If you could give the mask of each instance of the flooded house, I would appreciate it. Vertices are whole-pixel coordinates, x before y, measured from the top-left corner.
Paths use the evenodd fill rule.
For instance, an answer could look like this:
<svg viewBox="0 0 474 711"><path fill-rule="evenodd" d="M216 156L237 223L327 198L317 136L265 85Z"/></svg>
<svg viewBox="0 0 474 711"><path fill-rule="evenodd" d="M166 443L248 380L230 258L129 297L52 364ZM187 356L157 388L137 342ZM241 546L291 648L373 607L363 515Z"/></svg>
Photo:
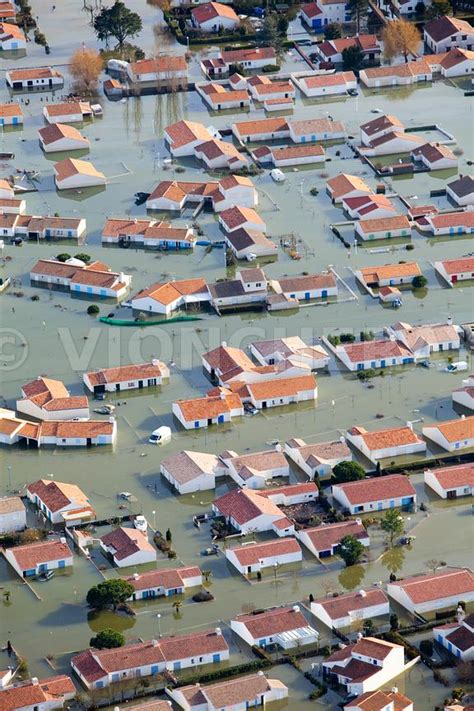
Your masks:
<svg viewBox="0 0 474 711"><path fill-rule="evenodd" d="M107 218L102 233L102 244L114 244L121 247L137 246L165 251L172 251L191 250L195 248L196 237L192 228L187 226L177 227L168 222L151 219L147 220L143 219Z"/></svg>
<svg viewBox="0 0 474 711"><path fill-rule="evenodd" d="M266 232L266 225L262 218L258 215L254 209L240 206L233 206L219 213L219 224L227 234L239 229L243 229Z"/></svg>
<svg viewBox="0 0 474 711"><path fill-rule="evenodd" d="M299 301L307 301L317 299L324 299L330 297L336 297L338 293L337 280L332 272L307 275L298 275L271 280L270 284L276 294L282 294L290 298Z"/></svg>
<svg viewBox="0 0 474 711"><path fill-rule="evenodd" d="M230 527L244 535L252 531L258 532L273 531L280 537L291 536L295 534L294 526L273 501L271 496L267 497L262 495L262 492L249 489L236 489L225 494L213 501L212 508L217 516L222 516Z"/></svg>
<svg viewBox="0 0 474 711"><path fill-rule="evenodd" d="M188 69L186 59L184 55L176 55L166 52L155 57L142 59L128 64L126 71L128 79L133 86L140 88L156 89L158 91L183 89L187 87L188 81Z"/></svg>
<svg viewBox="0 0 474 711"><path fill-rule="evenodd" d="M169 368L162 362L154 358L151 362L140 363L107 368L89 372L83 375L83 380L86 387L89 391L95 394L109 392L121 392L126 390L137 389L141 390L148 387L161 386L164 380L168 380L170 376Z"/></svg>
<svg viewBox="0 0 474 711"><path fill-rule="evenodd" d="M52 570L68 568L73 566L73 555L64 538L56 540L51 540L21 545L5 549L4 556L20 577L32 577Z"/></svg>
<svg viewBox="0 0 474 711"><path fill-rule="evenodd" d="M440 66L442 76L446 78L459 77L474 74L474 51L457 47L451 49L441 61ZM470 47L474 47L474 42Z"/></svg>
<svg viewBox="0 0 474 711"><path fill-rule="evenodd" d="M324 148L320 144L310 143L312 144L284 146L262 146L252 151L252 156L257 163L261 165L265 165L269 163L279 168L303 165L316 164L325 162L326 156Z"/></svg>
<svg viewBox="0 0 474 711"><path fill-rule="evenodd" d="M261 102L278 99L294 99L296 94L294 85L289 81L282 81L272 80L265 76L259 76L249 79L248 82L249 90L254 101Z"/></svg>
<svg viewBox="0 0 474 711"><path fill-rule="evenodd" d="M333 74L321 75L320 74L300 77L293 76L293 81L303 94L308 98L316 98L335 95L344 95L350 90L356 90L357 86L357 79L352 71L346 71Z"/></svg>
<svg viewBox="0 0 474 711"><path fill-rule="evenodd" d="M91 522L96 519L96 513L90 504L89 497L75 484L42 479L27 485L26 494L29 501L38 508L51 524L61 524L67 526Z"/></svg>
<svg viewBox="0 0 474 711"><path fill-rule="evenodd" d="M451 319L449 317L446 323L430 324L415 326L405 322L399 322L387 328L389 335L394 337L412 351L416 359L429 357L433 353L450 351L459 349L461 345L460 335L462 331L460 327L451 323Z"/></svg>
<svg viewBox="0 0 474 711"><path fill-rule="evenodd" d="M313 119L295 120L288 121L289 131L289 135L294 143L301 143L342 139L346 139L346 130L344 124L339 121L332 120L328 118L311 118Z"/></svg>
<svg viewBox="0 0 474 711"><path fill-rule="evenodd" d="M406 215L397 215L395 216L378 219L362 219L355 223L355 234L362 242L373 240L382 240L396 238L402 238L411 239L411 224Z"/></svg>
<svg viewBox="0 0 474 711"><path fill-rule="evenodd" d="M225 309L244 308L262 308L267 301L268 293L268 283L264 271L259 268L251 268L247 269L242 269L236 272L236 278L213 283L208 285L211 298L211 304L219 314Z"/></svg>
<svg viewBox="0 0 474 711"><path fill-rule="evenodd" d="M323 678L335 681L345 687L349 694L361 694L375 690L401 674L413 664L405 664L405 651L403 646L371 637L365 637L334 652L322 662Z"/></svg>
<svg viewBox="0 0 474 711"><path fill-rule="evenodd" d="M0 51L11 51L26 50L27 46L27 40L25 34L21 28L15 24L4 22L0 22Z"/></svg>
<svg viewBox="0 0 474 711"><path fill-rule="evenodd" d="M318 396L318 390L316 378L313 374L290 377L271 378L254 382L245 383L237 381L231 385L232 389L239 394L243 402L250 402L257 410L264 410L268 408L282 406L302 402L316 400Z"/></svg>
<svg viewBox="0 0 474 711"><path fill-rule="evenodd" d="M451 608L455 611L461 599L467 604L474 601L474 574L467 568L449 568L433 573L426 573L404 578L387 584L387 595L412 614L423 615L432 611Z"/></svg>
<svg viewBox="0 0 474 711"><path fill-rule="evenodd" d="M130 600L132 601L143 600L158 597L168 597L183 594L187 589L202 586L202 574L200 568L195 566L170 569L152 570L141 573L136 573L124 579L133 586L134 592Z"/></svg>
<svg viewBox="0 0 474 711"><path fill-rule="evenodd" d="M461 387L454 389L452 393L452 401L468 410L474 411L474 376L472 375L463 380Z"/></svg>
<svg viewBox="0 0 474 711"><path fill-rule="evenodd" d="M86 219L81 217L39 216L19 215L13 222L11 235L16 237L20 237L29 240L39 240L70 239L78 241L86 234Z"/></svg>
<svg viewBox="0 0 474 711"><path fill-rule="evenodd" d="M237 205L242 207L255 208L258 203L258 194L251 180L247 177L230 175L218 181L199 182L171 181L167 180L160 182L147 199L146 204L146 209L159 211L163 210L180 212L186 205L191 204L210 206L217 213Z"/></svg>
<svg viewBox="0 0 474 711"><path fill-rule="evenodd" d="M21 391L21 399L16 400L16 411L39 420L72 420L76 418L88 420L90 415L87 396L71 396L64 384L60 381L38 376L37 379L22 386Z"/></svg>
<svg viewBox="0 0 474 711"><path fill-rule="evenodd" d="M433 628L433 637L435 642L445 649L456 658L466 662L470 662L474 660L474 612L466 617L462 615L459 617L457 622L449 623L442 625Z"/></svg>
<svg viewBox="0 0 474 711"><path fill-rule="evenodd" d="M58 190L75 189L90 187L105 186L107 181L106 176L95 168L93 164L87 161L68 158L54 164L53 168L55 176L55 183Z"/></svg>
<svg viewBox="0 0 474 711"><path fill-rule="evenodd" d="M151 563L157 561L157 552L153 545L149 542L146 533L134 528L126 528L121 526L106 534L99 539L100 549L111 558L115 566L120 567L127 567L147 563Z"/></svg>
<svg viewBox="0 0 474 711"><path fill-rule="evenodd" d="M39 260L30 271L30 282L32 286L43 287L54 289L69 290L71 295L85 295L119 300L127 294L131 284L131 275L111 271L109 266L101 262L93 262L89 264L80 264L80 260L74 259L63 262L56 260Z"/></svg>
<svg viewBox="0 0 474 711"><path fill-rule="evenodd" d="M23 124L23 111L21 107L18 103L10 103L6 104L0 103L0 126L7 126L12 125L14 126Z"/></svg>
<svg viewBox="0 0 474 711"><path fill-rule="evenodd" d="M64 78L61 72L50 67L36 67L38 68L18 69L12 69L7 71L5 75L7 86L14 90L25 90L29 91L34 90L53 90L62 87L64 83Z"/></svg>
<svg viewBox="0 0 474 711"><path fill-rule="evenodd" d="M162 283L158 282L139 292L130 301L133 310L148 313L156 313L168 316L174 311L192 305L201 306L210 302L211 298L208 287L204 279L200 278L184 280L166 282Z"/></svg>
<svg viewBox="0 0 474 711"><path fill-rule="evenodd" d="M246 88L247 84L246 79L243 82L243 88L234 87L231 82L231 90L226 89L222 84L214 83L196 83L196 90L210 110L216 111L232 109L232 108L241 109L250 107L250 97Z"/></svg>
<svg viewBox="0 0 474 711"><path fill-rule="evenodd" d="M2 496L0 499L0 534L16 532L24 530L26 527L26 509L22 499L18 496Z"/></svg>
<svg viewBox="0 0 474 711"><path fill-rule="evenodd" d="M285 443L284 448L286 454L306 475L311 481L316 478L323 479L330 478L334 467L342 461L352 461L352 453L342 437L341 439L322 443L307 444L303 439L297 438L290 439Z"/></svg>
<svg viewBox="0 0 474 711"><path fill-rule="evenodd" d="M474 416L466 417L462 416L459 418L423 426L423 436L436 444L443 449L448 451L453 452L474 447Z"/></svg>
<svg viewBox="0 0 474 711"><path fill-rule="evenodd" d="M343 209L351 219L368 219L366 218L377 219L391 217L395 216L397 213L396 209L392 201L384 195L378 194L366 194L368 195L357 197L350 197L342 199L342 205Z"/></svg>
<svg viewBox="0 0 474 711"><path fill-rule="evenodd" d="M370 288L378 288L387 286L404 285L411 286L414 278L422 274L421 270L417 262L404 262L396 264L388 264L377 266L363 267L354 271L354 275L359 282L364 286Z"/></svg>
<svg viewBox="0 0 474 711"><path fill-rule="evenodd" d="M446 169L457 168L458 163L458 159L451 149L447 146L439 143L435 143L429 142L411 151L412 160L416 163L420 163L430 170L442 170Z"/></svg>
<svg viewBox="0 0 474 711"><path fill-rule="evenodd" d="M263 648L273 646L288 650L306 645L318 643L319 633L313 628L309 624L298 605L290 607L275 608L238 616L230 621L231 630L250 646L257 646Z"/></svg>
<svg viewBox="0 0 474 711"><path fill-rule="evenodd" d="M242 152L241 154L232 143L213 138L208 141L199 144L195 147L194 152L196 159L204 163L207 170L227 169L231 171L236 171L248 166L248 160Z"/></svg>
<svg viewBox="0 0 474 711"><path fill-rule="evenodd" d="M39 680L35 677L0 690L0 702L4 711L24 710L33 708L39 711L49 711L56 708L63 708L65 703L73 700L78 692L71 678L66 675L58 675Z"/></svg>
<svg viewBox="0 0 474 711"><path fill-rule="evenodd" d="M166 670L171 671L195 667L206 664L216 664L229 658L229 648L220 628L209 630L183 635L179 635L130 644L119 649L89 649L72 657L71 668L86 688L91 689L103 688L124 680L158 675Z"/></svg>
<svg viewBox="0 0 474 711"><path fill-rule="evenodd" d="M35 423L16 417L13 411L3 408L0 412L0 443L7 445L21 444L34 448L38 448L43 445L70 447L115 444L117 429L115 418L111 417L107 420L90 420L86 421L66 420L60 421L52 420Z"/></svg>
<svg viewBox="0 0 474 711"><path fill-rule="evenodd" d="M470 50L474 49L474 31L470 23L465 20L454 17L443 16L434 19L428 22L424 25L423 34L424 43L435 53L439 53L448 51L454 47L458 47Z"/></svg>
<svg viewBox="0 0 474 711"><path fill-rule="evenodd" d="M348 702L344 707L344 711L414 711L413 701L400 692L395 686L391 691L386 691L379 689L372 692L367 692ZM412 0L406 0L405 4L409 3Z"/></svg>
<svg viewBox="0 0 474 711"><path fill-rule="evenodd" d="M408 86L423 82L428 82L432 81L432 70L428 63L421 58L419 60L397 65L366 68L361 70L359 74L359 81L368 88L379 88L389 86Z"/></svg>
<svg viewBox="0 0 474 711"><path fill-rule="evenodd" d="M277 339L273 339L253 342L249 345L249 351L258 363L262 365L274 365L288 360L292 363L306 365L312 370L315 370L326 367L329 361L329 356L326 350L318 344L312 345L308 345L298 336L291 336Z"/></svg>
<svg viewBox="0 0 474 711"><path fill-rule="evenodd" d="M414 356L410 349L403 344L398 342L394 339L385 339L339 345L334 350L336 357L351 371L362 371L366 370L411 364L415 362Z"/></svg>
<svg viewBox="0 0 474 711"><path fill-rule="evenodd" d="M378 588L372 588L344 593L328 599L327 597L317 599L310 603L312 614L319 620L331 629L348 628L356 622L377 617L388 616L390 611L389 601L384 591Z"/></svg>
<svg viewBox="0 0 474 711"><path fill-rule="evenodd" d="M327 558L337 554L340 543L343 538L347 536L352 536L358 539L364 547L370 547L370 540L366 529L363 525L360 519L346 521L328 524L322 524L313 528L301 529L295 533L297 539L317 558Z"/></svg>
<svg viewBox="0 0 474 711"><path fill-rule="evenodd" d="M181 157L194 155L195 148L200 144L210 140L214 137L203 124L196 122L185 120L181 120L164 128L164 137L165 143L173 157Z"/></svg>
<svg viewBox="0 0 474 711"><path fill-rule="evenodd" d="M227 561L243 575L249 575L253 573L261 572L266 569L272 569L276 566L288 565L302 561L302 551L300 546L294 538L286 537L281 539L264 543L247 543L235 548L227 548L225 553Z"/></svg>
<svg viewBox="0 0 474 711"><path fill-rule="evenodd" d="M474 488L474 463L467 463L458 465L433 469L426 469L424 472L424 483L442 499L455 499L459 497L472 496Z"/></svg>
<svg viewBox="0 0 474 711"><path fill-rule="evenodd" d="M14 3L9 0L5 0L0 3L0 22L15 23L17 22L17 11Z"/></svg>
<svg viewBox="0 0 474 711"><path fill-rule="evenodd" d="M378 511L395 508L411 508L416 502L416 491L408 476L396 474L332 485L332 496L337 503L353 515L373 511Z"/></svg>
<svg viewBox="0 0 474 711"><path fill-rule="evenodd" d="M93 114L91 106L89 102L79 101L71 101L62 103L47 103L43 110L43 115L49 125L57 123L63 124L74 123L82 123L87 118L91 118Z"/></svg>
<svg viewBox="0 0 474 711"><path fill-rule="evenodd" d="M242 400L238 394L225 389L216 389L217 393L210 391L206 396L173 402L172 407L173 415L186 430L193 429L206 428L215 424L224 424L229 422L234 418L243 416L244 412Z"/></svg>
<svg viewBox="0 0 474 711"><path fill-rule="evenodd" d="M418 226L420 230L434 237L446 235L450 236L474 234L474 212L468 209L466 211L426 215L424 224Z"/></svg>
<svg viewBox="0 0 474 711"><path fill-rule="evenodd" d="M268 678L261 671L257 673L235 679L225 680L204 686L199 683L174 689L166 689L166 692L179 708L185 711L213 711L217 709L221 711L235 711L239 709L270 705L288 697L288 688L278 679ZM160 711L158 708L153 711Z"/></svg>
<svg viewBox="0 0 474 711"><path fill-rule="evenodd" d="M461 175L457 178L446 185L446 191L449 198L457 205L461 207L466 207L470 205L474 205L474 176L470 175Z"/></svg>
<svg viewBox="0 0 474 711"><path fill-rule="evenodd" d="M263 489L272 480L278 478L288 478L290 474L289 464L283 452L277 449L253 453L248 453L240 456L233 452L226 451L224 454L220 455L220 459L226 468L226 473L240 486L245 486L251 489ZM266 492L269 495L271 490Z"/></svg>
<svg viewBox="0 0 474 711"><path fill-rule="evenodd" d="M356 197L365 196L372 193L371 189L363 179L357 176L342 173L326 181L326 190L334 205L341 204L343 200L352 197Z"/></svg>
<svg viewBox="0 0 474 711"><path fill-rule="evenodd" d="M380 57L382 53L382 46L379 40L375 34L365 34L361 33L354 37L348 36L326 40L317 45L316 51L322 62L327 62L333 64L339 64L343 63L343 51L350 48L357 48L362 53L362 61L371 64L380 62ZM337 1L327 3L326 0L322 0L321 7L335 7L338 5Z"/></svg>
<svg viewBox="0 0 474 711"><path fill-rule="evenodd" d="M361 125L360 128L360 132L361 142L363 146L371 146L373 141L378 139L383 136L397 132L403 132L405 127L403 123L397 117L390 114L382 114Z"/></svg>
<svg viewBox="0 0 474 711"><path fill-rule="evenodd" d="M278 62L276 52L273 47L266 46L240 49L224 49L221 53L221 57L224 64L228 69L233 66L241 65L246 70L255 70L262 69L266 66L277 66Z"/></svg>
<svg viewBox="0 0 474 711"><path fill-rule="evenodd" d="M401 456L423 453L426 451L426 443L414 432L412 424L407 422L406 426L385 429L373 431L367 431L363 426L354 426L346 432L346 441L350 444L369 460L374 463L380 460Z"/></svg>
<svg viewBox="0 0 474 711"><path fill-rule="evenodd" d="M278 249L274 242L265 235L259 230L251 230L242 228L225 234L224 236L226 247L232 253L236 259L241 260L256 257L278 257Z"/></svg>
<svg viewBox="0 0 474 711"><path fill-rule="evenodd" d="M69 124L54 123L38 130L40 146L45 153L68 151L69 152L77 150L87 150L90 146L89 140L85 137L75 128Z"/></svg>
<svg viewBox="0 0 474 711"><path fill-rule="evenodd" d="M225 475L225 469L219 459L216 455L192 450L184 450L176 454L171 455L162 460L160 466L160 473L180 495L191 493L198 491L214 489L216 485L216 478Z"/></svg>
<svg viewBox="0 0 474 711"><path fill-rule="evenodd" d="M231 32L236 30L240 24L240 20L233 8L218 2L206 2L191 10L191 22L194 27L208 33L224 30Z"/></svg>

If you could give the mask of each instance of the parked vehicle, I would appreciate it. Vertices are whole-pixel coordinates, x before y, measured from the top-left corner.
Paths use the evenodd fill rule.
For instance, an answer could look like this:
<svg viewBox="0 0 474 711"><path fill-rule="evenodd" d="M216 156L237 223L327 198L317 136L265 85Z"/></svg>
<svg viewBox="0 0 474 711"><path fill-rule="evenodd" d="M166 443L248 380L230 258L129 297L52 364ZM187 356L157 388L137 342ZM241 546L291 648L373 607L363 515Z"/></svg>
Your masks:
<svg viewBox="0 0 474 711"><path fill-rule="evenodd" d="M251 403L245 403L244 406L244 410L245 414L252 416L258 414L258 409L254 407Z"/></svg>
<svg viewBox="0 0 474 711"><path fill-rule="evenodd" d="M459 361L457 362L449 363L445 370L450 373L460 372L461 371L465 371L468 369L468 365L466 361Z"/></svg>
<svg viewBox="0 0 474 711"><path fill-rule="evenodd" d="M254 261L257 259L257 255L255 253L251 252L246 255L247 262L248 261Z"/></svg>
<svg viewBox="0 0 474 711"><path fill-rule="evenodd" d="M148 525L146 518L142 515L137 515L134 519L133 523L135 528L143 532L146 532Z"/></svg>
<svg viewBox="0 0 474 711"><path fill-rule="evenodd" d="M420 366L428 369L431 367L431 363L428 359L424 359L417 364Z"/></svg>
<svg viewBox="0 0 474 711"><path fill-rule="evenodd" d="M93 412L99 414L105 415L109 415L112 414L115 409L115 405L105 405L94 409Z"/></svg>
<svg viewBox="0 0 474 711"><path fill-rule="evenodd" d="M280 169L276 168L272 170L271 169L270 174L271 178L276 182L284 182L285 178L284 174Z"/></svg>
<svg viewBox="0 0 474 711"><path fill-rule="evenodd" d="M130 492L121 492L118 494L118 498L123 499L128 501L132 500L133 496Z"/></svg>
<svg viewBox="0 0 474 711"><path fill-rule="evenodd" d="M104 392L98 392L94 393L94 399L98 401L104 401L106 398L106 393Z"/></svg>
<svg viewBox="0 0 474 711"><path fill-rule="evenodd" d="M55 573L55 572L51 570L40 574L36 579L40 582L44 582L48 581L54 577Z"/></svg>
<svg viewBox="0 0 474 711"><path fill-rule="evenodd" d="M152 432L149 438L149 443L156 444L163 444L171 440L171 429L166 426L161 426Z"/></svg>

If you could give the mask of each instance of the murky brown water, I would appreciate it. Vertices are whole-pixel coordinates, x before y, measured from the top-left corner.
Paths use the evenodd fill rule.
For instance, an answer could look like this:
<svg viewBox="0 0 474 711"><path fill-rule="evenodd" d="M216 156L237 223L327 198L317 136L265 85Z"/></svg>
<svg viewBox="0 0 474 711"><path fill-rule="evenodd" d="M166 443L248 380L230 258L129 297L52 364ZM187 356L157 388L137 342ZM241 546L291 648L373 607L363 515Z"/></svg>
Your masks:
<svg viewBox="0 0 474 711"><path fill-rule="evenodd" d="M275 185L266 174L254 180L261 193L261 212L274 238L294 231L301 240L302 262L294 263L280 250L278 261L266 267L268 276L318 271L330 265L354 287L349 267L416 258L429 281L429 289L421 296L404 292L404 307L396 314L361 294L357 301L304 309L290 317L243 314L139 331L104 326L85 315L88 302L29 288L27 274L37 258L63 252L53 245L30 244L4 250L12 258L0 273L22 279L23 298L14 298L10 291L1 296L2 328L17 330L17 342L4 347L2 394L12 406L23 383L41 373L64 380L72 392L81 392L81 375L86 369L159 357L173 362L170 384L157 393L127 395L117 409L119 434L116 447L81 451L2 449L1 494L42 476L78 483L89 495L100 517L118 513L116 493L125 489L138 497L133 511L142 511L161 530L171 527L179 561L211 568L215 601L201 606L186 600L179 620L175 619L169 600L140 605L135 620L107 616L90 617L83 601L88 588L101 577L85 559L76 555L73 575L57 576L47 584L32 583L42 599L37 601L0 558L0 584L12 591L11 604L0 611L0 639L10 639L29 660L31 673L46 675L45 654L55 655L61 669L68 652L86 647L93 631L109 624L133 637L220 625L242 610L300 600L309 594L322 595L328 587L352 589L388 578L389 573L408 574L425 569L424 561L435 556L451 565L472 565L472 520L468 501L448 505L432 500L430 515L414 514L406 523L418 536L411 550L398 548L383 555L382 541L375 533L371 563L347 570L332 562L326 571L308 555L299 574L282 574L277 583L269 578L251 586L227 567L224 557L203 560L198 554L209 542L209 530L193 528L192 513L209 508L214 491L176 499L158 475L161 458L186 447L214 452L229 448L242 452L263 449L266 441L299 435L309 441L325 441L355 423L385 427L409 419L446 419L453 416L450 394L462 377L441 372L447 361L440 358L431 370L413 367L375 380L371 390L332 364L330 374L319 377L319 399L316 407L288 408L265 413L225 428L196 433L178 432L170 414L172 400L206 391L209 385L200 368L199 354L223 340L240 347L255 339L299 334L307 339L338 330L379 329L396 319L417 323L453 318L457 324L472 318L474 311L473 288L442 289L430 264L439 258L452 258L473 251L473 239L430 241L414 235L415 251L372 254L362 248L352 255L331 234L327 225L343 218L326 197L321 168L287 172L285 184ZM192 255L159 255L100 248L100 232L107 215L144 215L144 208L133 205L133 194L138 190L150 191L159 180L174 174L163 169L162 128L183 116L225 128L234 120L232 115L209 116L197 94L150 97L112 104L103 99L104 117L83 128L91 143L90 158L112 180L104 193L63 196L53 190L52 159L43 157L37 143L37 130L41 125L41 95L34 95L25 110L25 128L18 132L4 131L0 150L16 152L15 162L1 167L0 175L12 173L14 167L40 170L40 191L27 196L28 212L86 216L88 224L87 253L133 275L135 291L166 275L181 277L204 275L209 281L226 275L222 250L206 253L198 247ZM297 99L295 114L300 118L327 115L344 120L352 136L376 107L394 114L411 126L437 121L455 135L463 151L458 172L467 172L466 161L473 157L472 102L458 88L443 82L426 88L367 92L356 99L312 104ZM49 2L34 2L48 40L54 34L52 63L63 64L73 48L63 19L73 17L80 3L67 0L61 13L51 13ZM446 696L444 688L433 683L428 669L417 667L396 684L414 700L417 709L429 711ZM420 204L431 202L445 207L444 198L429 200L429 192L452 174L437 173L393 180L393 188ZM362 175L374 188L377 180L345 148L331 147L324 174L331 176L341 171ZM307 684L290 666L276 669L274 673L291 688L291 710L309 709ZM153 33L158 11L143 5L145 28L139 43L146 48L169 46L169 39ZM147 444L150 431L163 423L173 427L173 441L163 450ZM39 47L32 46L29 55L15 64L22 67L45 62ZM212 215L199 218L206 234L211 238L219 233ZM82 13L76 43L91 41L91 32ZM188 161L184 177L205 179L205 173ZM419 475L414 477L421 499L428 499ZM317 198L309 196L311 186L320 189ZM319 703L322 708L333 705L330 698ZM113 309L112 304L100 308L104 315ZM41 297L39 303L29 300L35 292ZM2 83L0 102L8 96ZM198 77L196 60L191 73ZM290 57L290 68L300 66Z"/></svg>

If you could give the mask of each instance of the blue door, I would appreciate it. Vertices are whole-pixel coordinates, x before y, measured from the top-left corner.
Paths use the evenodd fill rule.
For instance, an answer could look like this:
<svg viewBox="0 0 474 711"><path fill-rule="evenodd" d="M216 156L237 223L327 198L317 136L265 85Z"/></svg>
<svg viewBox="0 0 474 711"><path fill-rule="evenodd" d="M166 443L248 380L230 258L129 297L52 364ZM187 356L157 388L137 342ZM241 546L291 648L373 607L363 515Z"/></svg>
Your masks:
<svg viewBox="0 0 474 711"><path fill-rule="evenodd" d="M394 500L390 500L390 508L394 508L395 506L395 502Z"/></svg>
<svg viewBox="0 0 474 711"><path fill-rule="evenodd" d="M199 421L196 421L194 424L194 428L199 428Z"/></svg>
<svg viewBox="0 0 474 711"><path fill-rule="evenodd" d="M310 292L306 292L305 295L305 300L309 300L310 298Z"/></svg>
<svg viewBox="0 0 474 711"><path fill-rule="evenodd" d="M216 663L220 662L220 654L218 653L213 655L213 662Z"/></svg>
<svg viewBox="0 0 474 711"><path fill-rule="evenodd" d="M66 566L65 560L62 560L58 561L58 567L61 568L65 568L65 564Z"/></svg>
<svg viewBox="0 0 474 711"><path fill-rule="evenodd" d="M381 360L381 368L387 367L386 366L386 362L385 360Z"/></svg>
<svg viewBox="0 0 474 711"><path fill-rule="evenodd" d="M322 298L327 298L328 294L327 290L322 290Z"/></svg>
<svg viewBox="0 0 474 711"><path fill-rule="evenodd" d="M378 510L382 510L383 508L383 504L382 502L378 502L377 508Z"/></svg>
<svg viewBox="0 0 474 711"><path fill-rule="evenodd" d="M44 572L47 571L48 567L47 564L40 564L38 569L39 569L40 572Z"/></svg>
<svg viewBox="0 0 474 711"><path fill-rule="evenodd" d="M181 666L181 662L179 661L175 661L173 667L174 665L174 670L180 670Z"/></svg>
<svg viewBox="0 0 474 711"><path fill-rule="evenodd" d="M224 415L219 415L218 418L218 422L219 424L224 423Z"/></svg>
<svg viewBox="0 0 474 711"><path fill-rule="evenodd" d="M158 674L158 665L155 665L151 666L151 674L153 675Z"/></svg>
<svg viewBox="0 0 474 711"><path fill-rule="evenodd" d="M409 506L412 502L412 497L406 497L402 498L402 506Z"/></svg>
<svg viewBox="0 0 474 711"><path fill-rule="evenodd" d="M313 20L313 27L318 28L320 28L322 25L321 19L319 18Z"/></svg>
<svg viewBox="0 0 474 711"><path fill-rule="evenodd" d="M12 121L13 125L17 125L18 123L18 117L14 116L12 119Z"/></svg>

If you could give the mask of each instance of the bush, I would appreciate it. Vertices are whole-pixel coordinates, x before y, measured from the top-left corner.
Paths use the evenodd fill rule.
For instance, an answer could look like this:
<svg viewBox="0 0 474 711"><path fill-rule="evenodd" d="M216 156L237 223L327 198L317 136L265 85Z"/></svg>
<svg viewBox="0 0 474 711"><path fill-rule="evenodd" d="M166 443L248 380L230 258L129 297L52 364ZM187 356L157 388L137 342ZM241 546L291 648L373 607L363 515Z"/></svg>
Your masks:
<svg viewBox="0 0 474 711"><path fill-rule="evenodd" d="M90 255L89 255L85 253L79 253L75 255L74 254L74 258L82 261L86 263L90 262L91 258Z"/></svg>
<svg viewBox="0 0 474 711"><path fill-rule="evenodd" d="M124 646L125 642L125 637L121 633L109 628L107 628L102 630L94 637L90 639L90 646L99 649L105 649L118 648Z"/></svg>
<svg viewBox="0 0 474 711"><path fill-rule="evenodd" d="M406 245L406 249L407 251L411 251L415 249L415 246L411 243L410 243Z"/></svg>
<svg viewBox="0 0 474 711"><path fill-rule="evenodd" d="M357 371L357 378L362 381L365 381L371 379L375 377L377 373L376 373L375 369L369 368L369 369L361 371Z"/></svg>
<svg viewBox="0 0 474 711"><path fill-rule="evenodd" d="M87 314L90 315L97 315L100 311L100 310L99 306L95 304L91 304L87 309Z"/></svg>
<svg viewBox="0 0 474 711"><path fill-rule="evenodd" d="M61 253L57 255L56 259L61 262L65 262L72 257L71 256L69 253Z"/></svg>
<svg viewBox="0 0 474 711"><path fill-rule="evenodd" d="M309 193L313 196L317 196L319 192L319 190L315 187L314 187L310 189Z"/></svg>
<svg viewBox="0 0 474 711"><path fill-rule="evenodd" d="M262 68L262 72L265 73L269 73L276 72L280 71L280 65L266 65Z"/></svg>
<svg viewBox="0 0 474 711"><path fill-rule="evenodd" d="M412 282L412 286L416 289L420 289L426 287L428 281L426 277L422 275L418 275L413 278Z"/></svg>
<svg viewBox="0 0 474 711"><path fill-rule="evenodd" d="M44 47L47 46L47 43L45 35L37 29L35 29L34 34L34 42L39 45Z"/></svg>
<svg viewBox="0 0 474 711"><path fill-rule="evenodd" d="M350 333L342 333L340 336L340 342L343 343L352 343L356 340L354 334Z"/></svg>
<svg viewBox="0 0 474 711"><path fill-rule="evenodd" d="M365 478L365 470L359 463L351 461L343 461L336 465L333 470L333 475L337 483L341 483L359 480Z"/></svg>

